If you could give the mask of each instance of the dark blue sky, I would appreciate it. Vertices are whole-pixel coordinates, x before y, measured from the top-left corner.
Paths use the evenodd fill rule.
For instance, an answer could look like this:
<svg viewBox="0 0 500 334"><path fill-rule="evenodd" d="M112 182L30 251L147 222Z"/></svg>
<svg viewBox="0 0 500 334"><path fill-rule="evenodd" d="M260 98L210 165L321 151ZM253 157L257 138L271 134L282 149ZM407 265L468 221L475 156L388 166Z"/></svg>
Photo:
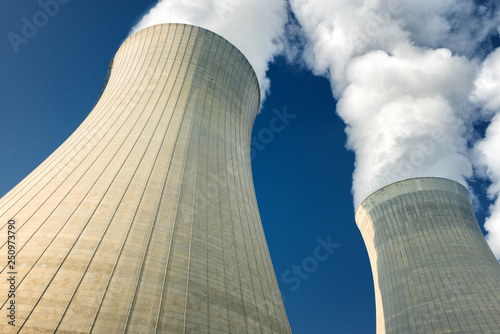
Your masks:
<svg viewBox="0 0 500 334"><path fill-rule="evenodd" d="M271 93L256 120L254 128L255 156L252 162L258 202L277 278L284 296L287 313L294 333L375 333L375 312L373 284L367 253L355 223L351 192L351 176L354 166L354 154L345 149L344 124L335 113L335 104L328 80L312 76L308 71L279 59L270 67ZM42 9L36 1L3 0L0 4L0 195L4 195L43 161L74 131L91 110L99 94L109 62L131 29L155 2L142 0L72 1L60 6L58 12L15 51L8 39L9 33L22 34L23 18L30 20ZM267 138L271 120L278 113L291 115L284 129ZM328 240L337 245L332 254L321 253L323 261L312 260L317 247ZM477 217L483 225L484 212Z"/></svg>

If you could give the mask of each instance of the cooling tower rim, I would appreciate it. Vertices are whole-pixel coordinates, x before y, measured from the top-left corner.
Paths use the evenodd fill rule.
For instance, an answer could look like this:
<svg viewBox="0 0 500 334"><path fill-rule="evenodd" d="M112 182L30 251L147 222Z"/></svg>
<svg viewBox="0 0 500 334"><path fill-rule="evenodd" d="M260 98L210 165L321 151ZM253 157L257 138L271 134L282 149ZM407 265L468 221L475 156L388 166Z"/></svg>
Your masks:
<svg viewBox="0 0 500 334"><path fill-rule="evenodd" d="M236 51L237 50L250 66L255 80L259 88L259 100L262 104L261 93L261 87L260 82L257 75L254 67L252 64L242 51L231 42L223 36L211 30L197 25L179 22L170 22L168 23L159 23L139 30L128 36L123 42L118 49L119 51L126 42L139 33L148 29L154 29L155 27L171 25L180 25L194 27L198 28L198 29L206 31L213 34L217 36L233 47Z"/></svg>
<svg viewBox="0 0 500 334"><path fill-rule="evenodd" d="M377 190L368 196L358 207L355 214L356 220L358 223L358 216L365 212L369 211L379 204L399 195L414 192L436 190L446 191L458 194L464 196L470 201L470 194L467 188L458 182L453 180L441 177L415 177L394 182Z"/></svg>

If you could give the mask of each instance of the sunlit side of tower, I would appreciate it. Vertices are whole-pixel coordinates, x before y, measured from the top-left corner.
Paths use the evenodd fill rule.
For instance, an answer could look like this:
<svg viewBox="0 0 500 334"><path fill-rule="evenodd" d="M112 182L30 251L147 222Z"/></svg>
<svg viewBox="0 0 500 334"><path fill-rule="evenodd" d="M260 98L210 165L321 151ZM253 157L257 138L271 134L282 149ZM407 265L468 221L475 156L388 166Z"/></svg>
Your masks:
<svg viewBox="0 0 500 334"><path fill-rule="evenodd" d="M366 199L357 210L356 221L366 245L371 263L375 287L377 318L377 333L500 333L500 266L487 244L479 227L472 207L469 193L464 187L454 181L438 178L417 178L394 183L377 191Z"/></svg>
<svg viewBox="0 0 500 334"><path fill-rule="evenodd" d="M127 39L116 54L108 84L98 103L79 128L41 165L0 200L1 235L6 235L7 222L13 218L17 227L16 327L8 326L5 320L0 321L0 332L54 332L89 333L131 332L155 333L291 333L265 239L254 192L249 152L252 126L260 104L259 84L252 68L241 52L221 37L207 30L185 24L165 24L144 29ZM1 313L7 315L7 268L2 266L0 291ZM1 254L6 254L7 245L2 242Z"/></svg>

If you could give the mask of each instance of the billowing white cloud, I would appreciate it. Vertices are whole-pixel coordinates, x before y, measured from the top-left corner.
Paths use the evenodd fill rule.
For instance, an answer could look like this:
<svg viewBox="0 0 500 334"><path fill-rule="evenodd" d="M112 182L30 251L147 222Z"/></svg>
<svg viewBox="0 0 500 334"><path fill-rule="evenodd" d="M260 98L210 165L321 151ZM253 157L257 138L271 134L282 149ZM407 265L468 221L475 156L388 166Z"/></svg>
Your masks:
<svg viewBox="0 0 500 334"><path fill-rule="evenodd" d="M390 6L382 9L375 1L329 0L290 0L291 8L304 33L306 39L304 53L304 60L316 75L326 75L332 79L332 87L336 96L339 96L348 83L345 77L346 66L353 58L373 50L386 50L394 47L407 38L407 33L400 29L399 23L391 19L391 12L398 9Z"/></svg>
<svg viewBox="0 0 500 334"><path fill-rule="evenodd" d="M482 53L481 46L487 39L488 35L494 33L498 24L498 14L494 1L488 0L479 5L473 0L422 0L418 1L408 0L391 0L398 5L398 10L393 17L400 21L403 28L409 32L411 41L417 45L432 48L447 48L456 53L469 56L475 56Z"/></svg>
<svg viewBox="0 0 500 334"><path fill-rule="evenodd" d="M484 61L475 82L475 88L471 96L472 101L480 106L485 116L493 112L500 111L500 49L497 49L489 55Z"/></svg>
<svg viewBox="0 0 500 334"><path fill-rule="evenodd" d="M438 176L453 179L465 184L465 177L472 177L472 166L467 157L467 139L471 133L468 108L462 104L462 99L470 91L475 68L466 59L452 56L448 49L422 50L409 46L404 46L402 50L398 49L390 55L383 51L374 51L354 59L348 64L346 77L349 83L338 102L337 111L347 125L348 147L356 152L356 167L353 177L354 200L356 206L372 192L387 184L411 177L426 176Z"/></svg>
<svg viewBox="0 0 500 334"><path fill-rule="evenodd" d="M150 10L133 29L132 33L152 25L163 23L183 23L196 25L212 31L222 36L228 40L244 53L256 72L261 86L262 97L263 99L270 86L270 82L266 75L269 62L273 60L274 56L282 52L285 27L288 17L286 0L160 0L156 6Z"/></svg>
<svg viewBox="0 0 500 334"><path fill-rule="evenodd" d="M356 166L353 176L353 189L355 208L371 193L390 183L411 177L428 176L438 176L452 179L466 185L466 179L474 174L469 157L468 142L472 137L474 115L466 101L472 89L477 66L459 52L468 53L469 49L448 42L455 38L459 39L466 35L450 18L465 17L475 9L472 0L416 1L404 0L290 0L291 8L302 28L307 39L304 52L304 61L316 74L325 75L330 78L333 92L338 99L337 111L347 125L348 147L356 153ZM497 26L491 23L488 32L472 34L477 42ZM451 47L433 48L438 45Z"/></svg>
<svg viewBox="0 0 500 334"><path fill-rule="evenodd" d="M485 228L488 233L486 237L489 244L498 259L500 259L500 149L500 49L498 49L486 58L475 82L475 88L470 99L482 108L482 114L485 120L492 118L490 123L486 131L485 137L476 144L474 148L475 166L479 174L488 179L491 183L488 189L488 195L493 203L490 207L490 214L485 223Z"/></svg>

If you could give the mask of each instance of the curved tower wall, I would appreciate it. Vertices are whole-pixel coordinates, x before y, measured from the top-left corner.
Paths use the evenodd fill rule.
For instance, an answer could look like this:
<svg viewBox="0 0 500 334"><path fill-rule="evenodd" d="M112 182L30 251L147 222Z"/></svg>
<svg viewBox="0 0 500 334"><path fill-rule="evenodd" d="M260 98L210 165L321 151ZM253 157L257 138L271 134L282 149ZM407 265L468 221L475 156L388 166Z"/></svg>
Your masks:
<svg viewBox="0 0 500 334"><path fill-rule="evenodd" d="M356 221L366 245L371 263L375 287L377 318L377 333L500 333L500 266L487 244L479 227L472 207L469 193L464 187L454 181L438 178L417 178L394 183L375 192L362 203L356 213Z"/></svg>
<svg viewBox="0 0 500 334"><path fill-rule="evenodd" d="M165 24L144 29L127 39L117 52L105 91L94 109L76 131L34 171L0 200L1 235L6 235L9 219L14 219L17 231L16 327L8 326L5 320L0 321L0 332L42 332L103 333L114 332L291 333L268 250L257 206L252 177L249 151L252 127L260 102L258 81L252 68L241 52L221 37L204 29L184 24ZM6 266L2 266L0 281L0 312L6 315L8 286ZM5 254L8 246L2 242L0 253Z"/></svg>

